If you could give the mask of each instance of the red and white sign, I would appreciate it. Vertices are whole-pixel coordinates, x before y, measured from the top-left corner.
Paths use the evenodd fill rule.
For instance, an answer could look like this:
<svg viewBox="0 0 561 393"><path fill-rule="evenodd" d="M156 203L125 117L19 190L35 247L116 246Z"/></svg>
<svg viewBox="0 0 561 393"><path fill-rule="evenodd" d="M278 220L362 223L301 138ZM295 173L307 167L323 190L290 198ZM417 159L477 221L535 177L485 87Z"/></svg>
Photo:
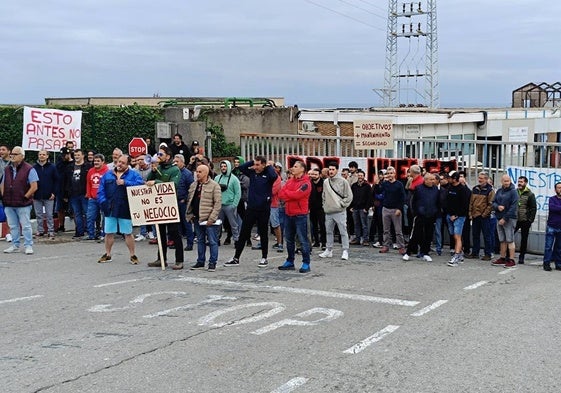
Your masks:
<svg viewBox="0 0 561 393"><path fill-rule="evenodd" d="M36 151L44 150L53 152L57 152L63 147L67 141L73 141L76 149L81 147L81 129L82 111L65 111L55 109L24 107L22 148L25 150Z"/></svg>
<svg viewBox="0 0 561 393"><path fill-rule="evenodd" d="M131 157L135 158L141 155L146 154L147 154L147 144L145 140L143 138L135 137L130 141L128 146L129 154Z"/></svg>

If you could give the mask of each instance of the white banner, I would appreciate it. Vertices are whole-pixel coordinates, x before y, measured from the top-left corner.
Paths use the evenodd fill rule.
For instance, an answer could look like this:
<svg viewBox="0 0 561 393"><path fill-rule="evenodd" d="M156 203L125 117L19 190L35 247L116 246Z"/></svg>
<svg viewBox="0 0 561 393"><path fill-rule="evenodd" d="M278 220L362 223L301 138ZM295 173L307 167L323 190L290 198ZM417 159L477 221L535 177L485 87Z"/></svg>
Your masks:
<svg viewBox="0 0 561 393"><path fill-rule="evenodd" d="M180 221L174 182L167 182L165 183L158 183L151 187L144 185L127 187L127 191L132 221L134 226L171 223Z"/></svg>
<svg viewBox="0 0 561 393"><path fill-rule="evenodd" d="M24 107L22 148L25 150L36 151L44 150L54 152L58 152L61 148L65 146L66 141L73 141L75 148L80 148L81 144L81 127L82 111L65 111L53 109Z"/></svg>
<svg viewBox="0 0 561 393"><path fill-rule="evenodd" d="M546 217L548 213L548 199L555 194L555 185L557 182L561 182L561 173L558 169L550 168L541 168L527 167L509 166L507 168L507 172L515 186L520 175L528 178L528 186L535 195L537 204L537 215ZM500 179L496 183L496 187L500 187Z"/></svg>

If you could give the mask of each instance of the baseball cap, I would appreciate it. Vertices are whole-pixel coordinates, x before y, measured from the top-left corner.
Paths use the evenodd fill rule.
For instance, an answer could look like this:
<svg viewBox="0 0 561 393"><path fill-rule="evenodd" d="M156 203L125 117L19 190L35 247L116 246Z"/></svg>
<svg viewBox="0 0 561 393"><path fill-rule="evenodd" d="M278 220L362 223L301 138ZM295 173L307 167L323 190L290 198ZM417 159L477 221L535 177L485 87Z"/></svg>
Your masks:
<svg viewBox="0 0 561 393"><path fill-rule="evenodd" d="M283 166L280 162L276 162L274 165L275 167L279 167L281 170L283 167Z"/></svg>
<svg viewBox="0 0 561 393"><path fill-rule="evenodd" d="M65 147L61 148L60 152L62 155L69 154L71 153L69 149Z"/></svg>
<svg viewBox="0 0 561 393"><path fill-rule="evenodd" d="M455 171L451 171L450 173L449 171L449 177L456 180L459 180L460 176L459 172Z"/></svg>
<svg viewBox="0 0 561 393"><path fill-rule="evenodd" d="M161 143L160 143L159 147L165 146L163 147L168 147L167 143L163 142Z"/></svg>
<svg viewBox="0 0 561 393"><path fill-rule="evenodd" d="M199 146L199 142L196 140L195 139L192 143L192 146Z"/></svg>

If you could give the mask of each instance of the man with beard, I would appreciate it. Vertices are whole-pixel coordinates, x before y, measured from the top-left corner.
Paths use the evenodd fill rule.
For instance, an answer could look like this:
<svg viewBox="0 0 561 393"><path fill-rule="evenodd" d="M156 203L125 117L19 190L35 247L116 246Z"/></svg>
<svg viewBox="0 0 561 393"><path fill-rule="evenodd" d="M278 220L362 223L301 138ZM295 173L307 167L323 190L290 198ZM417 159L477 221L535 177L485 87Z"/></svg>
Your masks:
<svg viewBox="0 0 561 393"><path fill-rule="evenodd" d="M313 168L307 173L311 181L311 192L309 198L309 216L311 227L311 231L313 242L312 247L317 248L321 246L322 250L325 250L326 242L325 213L323 209L323 203L322 198L324 179L321 177L319 168Z"/></svg>
<svg viewBox="0 0 561 393"><path fill-rule="evenodd" d="M86 192L87 174L90 168L85 161L84 152L80 149L76 149L74 152L74 162L67 167L64 180L65 186L65 195L69 202L74 214L75 228L75 234L72 238L78 240L84 237L86 226L86 218L88 202L86 198Z"/></svg>
<svg viewBox="0 0 561 393"><path fill-rule="evenodd" d="M536 197L528 187L528 178L524 176L520 176L517 181L517 189L519 197L518 214L516 226L514 232L516 233L520 228L521 232L521 237L519 253L519 264L524 264L525 256L527 250L527 246L530 227L534 221L536 215L537 209Z"/></svg>
<svg viewBox="0 0 561 393"><path fill-rule="evenodd" d="M101 234L96 234L96 224L100 216L101 208L97 195L101 180L104 174L109 170L105 162L105 156L99 153L94 155L93 161L94 165L87 173L86 191L86 197L88 202L87 209L87 228L88 236L87 240L97 240Z"/></svg>
<svg viewBox="0 0 561 393"><path fill-rule="evenodd" d="M223 222L228 221L231 231L234 244L239 240L239 218L237 212L238 204L241 198L241 188L239 180L232 172L232 164L228 161L225 160L220 162L220 174L215 179L221 189L222 195L221 201L222 205L219 216Z"/></svg>
<svg viewBox="0 0 561 393"><path fill-rule="evenodd" d="M38 188L34 195L33 207L35 211L37 222L37 236L45 236L44 221L46 221L48 238L53 240L54 236L54 221L53 217L54 203L58 187L59 178L55 165L49 161L49 153L43 150L38 153L38 160L34 167L39 177Z"/></svg>
<svg viewBox="0 0 561 393"><path fill-rule="evenodd" d="M464 258L462 248L462 236L464 223L469 213L469 208L470 192L465 185L460 184L460 174L455 170L450 173L450 185L446 192L446 199L445 206L446 216L450 237L454 239L454 253L451 259L447 264L451 267L457 267Z"/></svg>

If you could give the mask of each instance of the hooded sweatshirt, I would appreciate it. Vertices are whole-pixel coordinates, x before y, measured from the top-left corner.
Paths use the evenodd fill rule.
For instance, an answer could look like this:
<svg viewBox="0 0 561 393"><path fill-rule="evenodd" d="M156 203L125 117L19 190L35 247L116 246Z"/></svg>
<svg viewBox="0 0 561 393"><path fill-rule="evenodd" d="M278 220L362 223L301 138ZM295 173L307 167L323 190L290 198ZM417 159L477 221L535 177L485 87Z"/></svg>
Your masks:
<svg viewBox="0 0 561 393"><path fill-rule="evenodd" d="M227 206L237 206L241 198L242 193L239 179L232 173L232 164L228 161L225 160L220 162L221 166L224 162L227 168L226 173L222 173L216 176L215 180L223 190L221 193L222 199L222 205Z"/></svg>

